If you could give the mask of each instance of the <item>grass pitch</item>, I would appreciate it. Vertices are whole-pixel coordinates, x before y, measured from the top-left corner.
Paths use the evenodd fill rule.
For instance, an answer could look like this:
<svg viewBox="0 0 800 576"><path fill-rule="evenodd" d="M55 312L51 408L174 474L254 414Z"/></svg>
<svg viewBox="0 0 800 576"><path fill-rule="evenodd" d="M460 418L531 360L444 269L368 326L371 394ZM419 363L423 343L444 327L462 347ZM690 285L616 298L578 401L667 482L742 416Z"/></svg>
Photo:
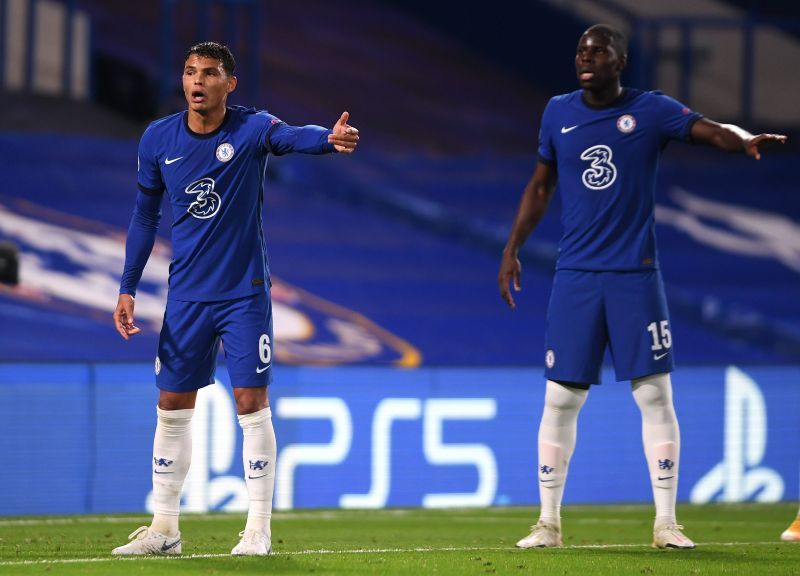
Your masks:
<svg viewBox="0 0 800 576"><path fill-rule="evenodd" d="M651 549L652 508L648 506L569 506L563 510L564 549L516 550L514 544L537 518L537 509L519 507L459 510L304 511L276 513L273 518L273 556L264 558L233 558L229 554L244 523L244 515L187 515L182 519L183 557L121 559L109 556L112 548L126 542L129 532L149 522L149 516L91 516L0 518L0 574L115 575L144 574L402 574L485 574L620 575L737 574L780 575L800 574L800 543L782 543L778 538L797 513L796 502L770 505L751 504L741 505L680 506L678 515L687 533L699 546L693 551Z"/></svg>

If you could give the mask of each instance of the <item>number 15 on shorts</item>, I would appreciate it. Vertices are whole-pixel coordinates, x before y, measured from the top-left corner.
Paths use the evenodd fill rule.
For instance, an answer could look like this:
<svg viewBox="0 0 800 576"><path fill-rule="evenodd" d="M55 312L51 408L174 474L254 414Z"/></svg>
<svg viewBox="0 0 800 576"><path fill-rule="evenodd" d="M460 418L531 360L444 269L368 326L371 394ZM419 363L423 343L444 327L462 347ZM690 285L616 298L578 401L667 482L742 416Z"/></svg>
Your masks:
<svg viewBox="0 0 800 576"><path fill-rule="evenodd" d="M651 350L657 353L662 350L670 350L672 343L668 320L663 320L659 322L652 322L646 327L651 336L652 340ZM657 360L667 354L665 353L660 356L657 354L653 358Z"/></svg>

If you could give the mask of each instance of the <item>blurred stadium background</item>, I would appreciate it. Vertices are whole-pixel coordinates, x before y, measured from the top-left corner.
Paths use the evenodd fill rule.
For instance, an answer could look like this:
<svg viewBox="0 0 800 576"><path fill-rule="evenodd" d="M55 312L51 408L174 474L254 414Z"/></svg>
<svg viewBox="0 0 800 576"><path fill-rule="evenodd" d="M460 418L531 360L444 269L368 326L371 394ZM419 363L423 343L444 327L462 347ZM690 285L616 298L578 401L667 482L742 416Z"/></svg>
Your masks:
<svg viewBox="0 0 800 576"><path fill-rule="evenodd" d="M279 446L276 505L280 510L300 507L477 506L537 503L535 440L541 410L544 318L560 227L558 199L525 250L523 287L514 313L497 296L496 268L522 188L534 167L539 117L549 96L576 89L572 61L577 38L589 24L601 20L624 28L633 40L626 84L665 91L713 119L791 135L789 145L767 149L761 162L681 144L671 145L662 162L657 199L660 258L668 288L678 369L673 378L683 446L681 502L797 500L800 489L800 202L797 180L800 75L800 5L786 1L547 0L491 3L356 0L278 2L270 0L0 0L0 155L5 182L0 191L0 453L5 462L27 462L0 474L0 515L141 511L147 509L155 396L152 371L170 261L169 206L137 299L137 317L145 332L127 344L116 336L111 319L124 257L124 241L136 191L136 141L150 119L184 108L179 77L184 51L196 41L215 38L232 46L240 83L230 102L264 108L291 124L332 124L345 109L363 136L358 153L349 158L272 158L264 208L276 313L276 382L270 393ZM649 502L650 498L636 410L625 383L617 384L609 371L584 411L566 502ZM215 385L205 390L198 403L193 461L184 504L188 511L241 510L247 505L233 405L223 361Z"/></svg>

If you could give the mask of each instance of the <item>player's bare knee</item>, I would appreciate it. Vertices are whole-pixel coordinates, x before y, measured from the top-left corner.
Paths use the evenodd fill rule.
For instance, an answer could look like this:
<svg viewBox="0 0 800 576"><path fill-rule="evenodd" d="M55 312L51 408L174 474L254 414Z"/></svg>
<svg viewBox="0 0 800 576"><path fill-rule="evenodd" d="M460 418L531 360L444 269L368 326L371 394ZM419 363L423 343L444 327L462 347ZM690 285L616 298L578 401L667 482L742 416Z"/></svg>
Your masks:
<svg viewBox="0 0 800 576"><path fill-rule="evenodd" d="M671 381L669 374L656 374L632 381L632 390L634 398L639 408L643 415L649 415L660 420L674 418L674 409L673 405Z"/></svg>
<svg viewBox="0 0 800 576"><path fill-rule="evenodd" d="M161 390L159 395L158 408L169 411L172 410L176 410L193 409L195 406L197 391L186 392L178 393Z"/></svg>
<svg viewBox="0 0 800 576"><path fill-rule="evenodd" d="M237 407L237 413L240 415L250 414L264 409L269 406L267 388L265 387L255 387L253 388L234 388L234 395Z"/></svg>
<svg viewBox="0 0 800 576"><path fill-rule="evenodd" d="M546 407L557 412L569 412L578 411L583 405L588 394L588 390L581 388L569 386L549 380L546 385L545 402Z"/></svg>

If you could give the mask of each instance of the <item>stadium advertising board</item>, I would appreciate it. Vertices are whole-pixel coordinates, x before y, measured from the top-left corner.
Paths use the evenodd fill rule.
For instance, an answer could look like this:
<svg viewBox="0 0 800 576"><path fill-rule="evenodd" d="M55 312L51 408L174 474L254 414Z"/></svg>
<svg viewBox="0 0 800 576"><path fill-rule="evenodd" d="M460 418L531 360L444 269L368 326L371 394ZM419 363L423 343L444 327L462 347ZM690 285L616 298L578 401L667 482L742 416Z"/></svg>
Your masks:
<svg viewBox="0 0 800 576"><path fill-rule="evenodd" d="M275 503L276 509L309 508L452 507L537 504L536 437L543 399L541 369L472 369L302 368L278 368L270 399L278 442ZM0 478L0 514L52 514L139 511L149 508L151 451L156 399L151 366L116 364L18 365L0 364L0 453L8 464ZM727 367L680 368L674 375L675 400L682 431L681 502L797 500L800 459L800 367ZM607 371L603 385L591 391L579 421L578 444L570 469L565 499L566 503L650 502L651 492L642 448L639 413L626 383L616 383ZM193 458L182 504L186 511L245 510L247 499L241 464L241 437L225 369L218 370L218 383L201 391L193 423Z"/></svg>

